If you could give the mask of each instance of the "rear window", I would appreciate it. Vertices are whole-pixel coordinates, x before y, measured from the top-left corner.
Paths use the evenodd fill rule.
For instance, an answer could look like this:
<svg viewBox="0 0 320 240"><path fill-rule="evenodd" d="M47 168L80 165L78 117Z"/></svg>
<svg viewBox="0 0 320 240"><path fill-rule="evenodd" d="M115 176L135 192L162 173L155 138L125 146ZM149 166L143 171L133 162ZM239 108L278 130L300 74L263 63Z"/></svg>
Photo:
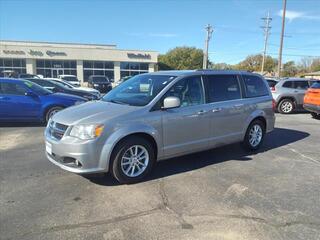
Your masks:
<svg viewBox="0 0 320 240"><path fill-rule="evenodd" d="M257 97L269 95L269 92L262 78L256 76L244 75L243 74L244 83L245 87L246 97Z"/></svg>
<svg viewBox="0 0 320 240"><path fill-rule="evenodd" d="M241 94L240 87L237 76L235 75L209 75L205 77L206 81L206 89L208 96L208 101L211 102L217 102L226 101L230 100L241 99Z"/></svg>
<svg viewBox="0 0 320 240"><path fill-rule="evenodd" d="M308 81L294 81L294 88L296 89L300 89L304 90L309 88L309 86Z"/></svg>
<svg viewBox="0 0 320 240"><path fill-rule="evenodd" d="M320 89L320 81L318 82L316 82L311 85L311 88L316 89Z"/></svg>
<svg viewBox="0 0 320 240"><path fill-rule="evenodd" d="M274 87L277 83L277 81L273 80L267 80L267 82L269 86L270 87Z"/></svg>

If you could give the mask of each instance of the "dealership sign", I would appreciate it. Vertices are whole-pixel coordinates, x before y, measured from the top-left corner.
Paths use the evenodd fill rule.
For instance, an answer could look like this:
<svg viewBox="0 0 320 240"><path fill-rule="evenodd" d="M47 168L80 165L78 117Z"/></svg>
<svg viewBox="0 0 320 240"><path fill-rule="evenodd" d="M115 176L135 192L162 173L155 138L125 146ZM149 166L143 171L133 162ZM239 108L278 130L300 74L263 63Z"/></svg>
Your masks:
<svg viewBox="0 0 320 240"><path fill-rule="evenodd" d="M68 55L64 52L59 52L48 50L44 53L41 51L34 50L30 49L27 53L32 56L36 56L41 57L45 55L46 53L46 55L50 57L59 56L66 56ZM26 55L26 52L21 50L3 50L4 55L5 54L14 55Z"/></svg>
<svg viewBox="0 0 320 240"><path fill-rule="evenodd" d="M133 53L127 53L128 58L143 59L151 59L151 55L149 54L145 54L137 53L139 54Z"/></svg>

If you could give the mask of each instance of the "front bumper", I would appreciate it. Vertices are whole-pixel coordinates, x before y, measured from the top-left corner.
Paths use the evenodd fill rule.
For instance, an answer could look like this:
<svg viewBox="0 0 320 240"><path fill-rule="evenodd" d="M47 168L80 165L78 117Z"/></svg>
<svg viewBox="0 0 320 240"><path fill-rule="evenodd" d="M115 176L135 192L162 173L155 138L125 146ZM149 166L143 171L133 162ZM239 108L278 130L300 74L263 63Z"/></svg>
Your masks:
<svg viewBox="0 0 320 240"><path fill-rule="evenodd" d="M50 146L50 152L48 152L48 148L46 148L46 157L54 164L67 171L80 174L90 173L107 172L106 162L102 160L101 155L103 144L101 144L96 140L83 141L72 137L64 136L61 140L57 140L51 137L46 128L45 134L46 144Z"/></svg>
<svg viewBox="0 0 320 240"><path fill-rule="evenodd" d="M308 111L313 112L319 114L320 114L320 105L308 104L303 104L303 108L307 110Z"/></svg>

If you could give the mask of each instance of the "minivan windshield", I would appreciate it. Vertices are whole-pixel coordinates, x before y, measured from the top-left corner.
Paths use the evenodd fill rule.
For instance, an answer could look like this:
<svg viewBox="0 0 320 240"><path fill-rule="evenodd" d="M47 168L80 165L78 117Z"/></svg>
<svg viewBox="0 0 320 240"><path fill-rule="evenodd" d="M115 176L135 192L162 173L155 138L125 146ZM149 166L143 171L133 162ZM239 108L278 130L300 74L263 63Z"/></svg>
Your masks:
<svg viewBox="0 0 320 240"><path fill-rule="evenodd" d="M173 80L177 77L176 76L164 75L156 75L145 74L141 75L137 75L131 78L120 85L111 91L102 98L103 101L129 105L136 106L144 106L151 102L163 88L169 84Z"/></svg>

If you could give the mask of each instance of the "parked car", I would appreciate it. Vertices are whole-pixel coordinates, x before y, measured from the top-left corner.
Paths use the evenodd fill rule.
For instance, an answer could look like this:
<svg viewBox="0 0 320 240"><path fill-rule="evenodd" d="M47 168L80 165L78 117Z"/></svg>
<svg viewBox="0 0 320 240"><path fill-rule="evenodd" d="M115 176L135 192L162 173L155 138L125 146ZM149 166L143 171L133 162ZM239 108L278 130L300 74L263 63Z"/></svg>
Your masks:
<svg viewBox="0 0 320 240"><path fill-rule="evenodd" d="M30 79L26 79L37 84L45 88L54 92L58 92L63 93L75 95L82 97L88 100L96 100L100 98L95 94L90 93L85 91L75 89L63 86L62 84L56 82L51 80L41 79L32 78Z"/></svg>
<svg viewBox="0 0 320 240"><path fill-rule="evenodd" d="M79 87L80 86L80 82L76 76L72 75L59 75L58 78L68 82L75 86Z"/></svg>
<svg viewBox="0 0 320 240"><path fill-rule="evenodd" d="M18 78L24 78L22 79L33 78L40 78L38 75L25 73L20 73L22 74L18 74Z"/></svg>
<svg viewBox="0 0 320 240"><path fill-rule="evenodd" d="M108 93L100 101L90 102L64 111L53 116L45 131L46 145L46 155L51 162L68 171L78 173L111 172L120 183L130 183L138 181L145 177L151 170L157 161L237 142L242 142L245 147L250 150L257 150L262 144L265 134L273 130L275 120L272 101L272 96L265 80L259 75L245 72L233 71L165 71L138 75L133 77ZM64 131L56 138L56 125L63 126Z"/></svg>
<svg viewBox="0 0 320 240"><path fill-rule="evenodd" d="M303 101L305 93L315 80L310 79L298 78L289 78L280 80L274 87L274 90L272 90L273 99L275 100L277 109L280 113L284 114L288 114L293 112L296 110L303 109Z"/></svg>
<svg viewBox="0 0 320 240"><path fill-rule="evenodd" d="M267 82L271 91L274 91L275 90L275 86L279 81L279 80L271 78L265 78L265 79Z"/></svg>
<svg viewBox="0 0 320 240"><path fill-rule="evenodd" d="M309 89L307 91L304 97L304 102L303 106L307 111L311 112L311 114L314 118L319 119L320 119L320 81L316 81L318 82L313 83Z"/></svg>
<svg viewBox="0 0 320 240"><path fill-rule="evenodd" d="M111 82L106 76L98 75L91 75L93 76L89 76L88 81L88 87L90 87L98 90L102 93L106 93L112 90L112 86Z"/></svg>
<svg viewBox="0 0 320 240"><path fill-rule="evenodd" d="M73 85L68 82L61 79L53 78L45 78L45 80L49 80L62 85L67 88L79 90L86 92L88 92L97 96L97 98L100 98L101 96L99 91L95 89L87 87L77 87Z"/></svg>
<svg viewBox="0 0 320 240"><path fill-rule="evenodd" d="M77 96L52 92L34 83L27 80L17 79L0 78L0 122L15 121L41 121L46 122L57 112L65 108L85 102L85 99Z"/></svg>

